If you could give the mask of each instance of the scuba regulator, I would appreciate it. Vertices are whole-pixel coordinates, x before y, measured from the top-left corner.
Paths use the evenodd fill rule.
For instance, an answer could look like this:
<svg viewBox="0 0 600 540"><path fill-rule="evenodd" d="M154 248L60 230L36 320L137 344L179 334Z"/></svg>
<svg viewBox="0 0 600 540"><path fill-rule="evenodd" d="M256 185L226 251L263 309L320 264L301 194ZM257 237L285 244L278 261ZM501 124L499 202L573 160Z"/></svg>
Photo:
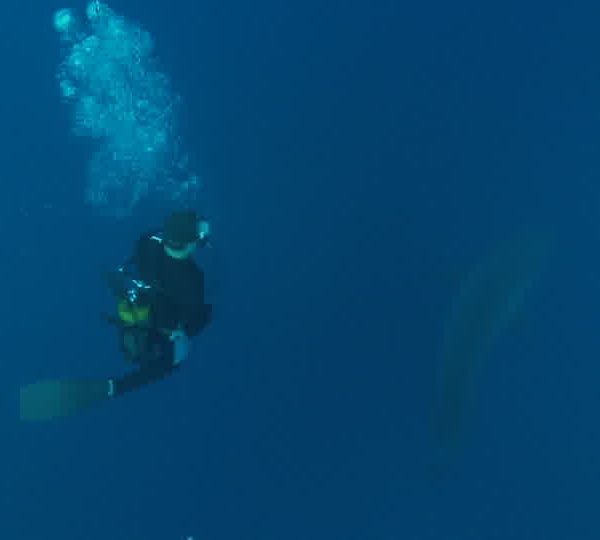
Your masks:
<svg viewBox="0 0 600 540"><path fill-rule="evenodd" d="M150 316L150 304L149 297L152 287L141 280L134 277L126 270L123 265L115 271L108 274L107 279L109 287L117 299L117 312L120 323L126 326L142 326L148 323Z"/></svg>

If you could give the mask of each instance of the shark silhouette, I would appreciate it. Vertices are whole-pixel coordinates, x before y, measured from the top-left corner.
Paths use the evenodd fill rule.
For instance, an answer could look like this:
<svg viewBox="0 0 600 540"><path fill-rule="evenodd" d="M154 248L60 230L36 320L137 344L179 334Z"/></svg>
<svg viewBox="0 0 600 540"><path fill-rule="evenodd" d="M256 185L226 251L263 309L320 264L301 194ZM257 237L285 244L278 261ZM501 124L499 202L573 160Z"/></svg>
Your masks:
<svg viewBox="0 0 600 540"><path fill-rule="evenodd" d="M505 243L475 265L462 280L453 298L449 315L445 323L442 344L439 383L434 410L434 430L437 443L446 449L457 446L460 442L465 414L472 402L478 368L481 361L489 352L500 335L505 331L522 307L527 293L541 272L550 250L549 236L537 231L528 231Z"/></svg>

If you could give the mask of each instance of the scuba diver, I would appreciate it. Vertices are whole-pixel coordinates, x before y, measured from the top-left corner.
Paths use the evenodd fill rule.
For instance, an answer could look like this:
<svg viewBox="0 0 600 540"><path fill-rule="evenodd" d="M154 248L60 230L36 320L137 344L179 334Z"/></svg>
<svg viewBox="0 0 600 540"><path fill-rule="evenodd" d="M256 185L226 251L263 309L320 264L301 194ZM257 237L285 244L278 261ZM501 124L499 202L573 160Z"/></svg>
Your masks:
<svg viewBox="0 0 600 540"><path fill-rule="evenodd" d="M138 241L133 256L115 272L109 275L108 282L118 301L118 320L108 319L119 327L121 347L127 361L138 366L138 370L119 378L109 379L109 395L113 397L129 391L166 375L176 368L187 355L189 348L189 338L198 335L210 321L213 307L205 302L204 273L192 257L198 247L208 245L210 228L208 221L193 211L174 212L166 219L162 233L145 234Z"/></svg>
<svg viewBox="0 0 600 540"><path fill-rule="evenodd" d="M117 327L121 349L127 362L136 368L122 376L107 378L49 380L22 386L20 394L20 415L22 420L45 420L73 414L96 403L119 396L164 377L174 371L188 354L190 338L199 334L211 321L212 305L205 302L204 273L192 257L198 248L209 245L210 231L209 222L192 210L174 212L168 216L161 232L145 234L138 239L133 255L125 263L107 275L107 282L117 301L117 316L103 316L107 321Z"/></svg>

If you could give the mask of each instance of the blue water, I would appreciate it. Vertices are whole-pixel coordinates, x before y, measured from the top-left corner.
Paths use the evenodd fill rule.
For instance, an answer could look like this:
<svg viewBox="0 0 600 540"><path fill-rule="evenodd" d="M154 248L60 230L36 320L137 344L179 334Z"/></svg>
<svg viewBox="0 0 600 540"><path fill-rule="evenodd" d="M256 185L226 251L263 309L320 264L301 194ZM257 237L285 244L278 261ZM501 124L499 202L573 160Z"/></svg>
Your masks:
<svg viewBox="0 0 600 540"><path fill-rule="evenodd" d="M600 202L600 72L598 60L598 3L475 2L326 1L122 1L110 5L152 32L162 64L186 103L184 135L206 186L201 207L212 217L219 259L206 262L216 309L214 324L196 341L187 365L170 379L80 416L47 424L21 424L17 419L18 385L53 376L116 374L124 369L113 332L98 315L112 306L100 274L123 260L137 236L163 219L160 204L120 221L99 217L83 202L84 170L90 148L73 134L54 79L60 53L51 15L60 5L15 2L3 8L2 59L2 194L0 198L4 285L0 537L31 540L145 540L462 539L593 539L600 534L597 518L600 430L597 424L600 336L596 327L600 266L596 251ZM499 242L532 225L554 236L554 252L516 320L498 339L479 372L476 398L460 450L437 470L430 421L444 320L461 275Z"/></svg>

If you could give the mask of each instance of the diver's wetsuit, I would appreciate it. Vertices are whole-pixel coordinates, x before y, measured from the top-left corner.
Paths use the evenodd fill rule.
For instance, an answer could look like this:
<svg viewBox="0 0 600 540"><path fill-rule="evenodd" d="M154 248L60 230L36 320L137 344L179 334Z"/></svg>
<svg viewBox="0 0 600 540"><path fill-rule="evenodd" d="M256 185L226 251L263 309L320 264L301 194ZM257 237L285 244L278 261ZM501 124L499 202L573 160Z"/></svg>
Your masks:
<svg viewBox="0 0 600 540"><path fill-rule="evenodd" d="M133 357L129 356L129 360L139 366L138 370L119 378L112 379L114 386L112 391L115 396L162 378L175 369L185 354L181 349L186 347L186 342L169 340L169 333L178 328L184 331L187 337L196 336L211 320L212 306L205 303L204 280L204 273L191 257L184 259L174 259L166 254L160 235L147 234L138 239L135 252L128 264L132 266L137 277L150 286L149 293L151 320L148 328L123 328L122 340L127 332L140 332L145 342L139 353Z"/></svg>

